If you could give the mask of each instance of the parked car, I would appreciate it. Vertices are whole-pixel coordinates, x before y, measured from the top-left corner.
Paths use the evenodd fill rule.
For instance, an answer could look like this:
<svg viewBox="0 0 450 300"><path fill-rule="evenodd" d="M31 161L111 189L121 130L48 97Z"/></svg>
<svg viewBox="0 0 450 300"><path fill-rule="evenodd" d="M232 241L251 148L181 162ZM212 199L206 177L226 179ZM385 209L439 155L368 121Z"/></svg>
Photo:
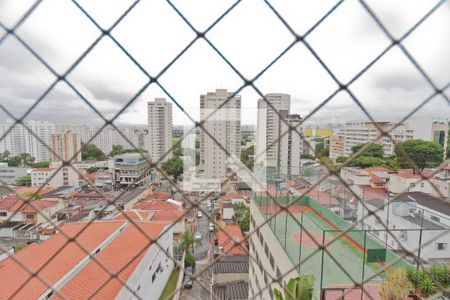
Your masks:
<svg viewBox="0 0 450 300"><path fill-rule="evenodd" d="M201 240L202 238L202 233L200 231L196 231L194 234L195 241L196 240Z"/></svg>
<svg viewBox="0 0 450 300"><path fill-rule="evenodd" d="M197 212L197 217L200 218L203 216L202 212L200 211Z"/></svg>
<svg viewBox="0 0 450 300"><path fill-rule="evenodd" d="M193 282L191 277L187 275L185 277L184 275L183 284L184 288L192 288L192 286Z"/></svg>
<svg viewBox="0 0 450 300"><path fill-rule="evenodd" d="M213 223L209 223L209 231L212 232L214 231L214 224Z"/></svg>
<svg viewBox="0 0 450 300"><path fill-rule="evenodd" d="M193 275L193 267L191 266L187 266L184 271L185 275L189 275L189 276Z"/></svg>

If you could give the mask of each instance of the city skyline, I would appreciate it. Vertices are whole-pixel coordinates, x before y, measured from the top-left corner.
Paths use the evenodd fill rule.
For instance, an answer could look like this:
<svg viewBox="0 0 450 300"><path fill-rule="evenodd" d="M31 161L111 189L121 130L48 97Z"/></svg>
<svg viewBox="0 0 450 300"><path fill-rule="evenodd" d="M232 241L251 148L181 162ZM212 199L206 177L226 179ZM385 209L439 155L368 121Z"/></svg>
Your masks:
<svg viewBox="0 0 450 300"><path fill-rule="evenodd" d="M252 78L293 40L289 33L270 11L256 1L245 1L207 35L211 40L247 78ZM306 39L322 58L339 80L346 82L390 43L364 10L356 2L345 2ZM398 49L391 49L350 88L375 119L387 118L399 120L433 92L430 86ZM155 75L194 37L193 33L171 9L166 2L139 3L140 9L111 32L151 74ZM68 79L101 113L110 119L145 83L145 77L107 37L69 74ZM48 1L39 6L33 16L22 25L17 33L37 51L60 74L99 33L72 4L63 1L53 2ZM262 93L289 93L292 99L292 111L305 117L337 88L336 84L304 45L296 45L260 78L255 83ZM234 92L244 83L204 41L198 41L161 77L161 84L194 119L200 119L196 98L204 92L222 87ZM14 39L8 37L0 50L0 71L5 74L0 82L0 89L4 90L1 103L18 119L53 80L53 76ZM448 82L449 44L443 42L450 34L448 5L441 8L403 43L423 67L437 86L449 94ZM41 119L45 116L52 122L85 120L89 122L101 120L65 83L59 83L32 112L27 119ZM434 3L408 2L409 9L404 12L400 3L385 5L381 1L371 5L395 37L402 36L412 25L414 20L423 15ZM174 120L181 125L190 125L188 119L166 93L152 83L118 119L115 123L146 124L145 103L150 99L162 97L173 103ZM330 1L321 5L288 4L280 1L273 4L300 34L306 32L333 3ZM351 114L360 119L364 115L346 93L340 92L309 120L312 124L340 121L339 113ZM226 8L228 3L199 3L188 6L178 2L182 11L200 28L205 28ZM99 3L82 3L102 26L108 26L126 8L119 6L109 11ZM256 117L251 113L261 96L248 87L238 93L242 97L243 124L256 124ZM437 96L416 114L449 117L450 108L440 96ZM27 7L27 2L17 6L2 1L0 16L7 26L11 26ZM244 30L240 30L246 16L256 9L262 12ZM149 38L142 39L141 23L151 27L157 25L158 31L150 34ZM51 18L61 21L62 26L52 26ZM0 109L0 120L8 116ZM264 47L266 42L278 47ZM400 12L403 18L392 18ZM130 30L139 34L127 35ZM83 35L65 34L83 32ZM58 43L53 43L53 38L58 38ZM151 47L159 42L161 47Z"/></svg>

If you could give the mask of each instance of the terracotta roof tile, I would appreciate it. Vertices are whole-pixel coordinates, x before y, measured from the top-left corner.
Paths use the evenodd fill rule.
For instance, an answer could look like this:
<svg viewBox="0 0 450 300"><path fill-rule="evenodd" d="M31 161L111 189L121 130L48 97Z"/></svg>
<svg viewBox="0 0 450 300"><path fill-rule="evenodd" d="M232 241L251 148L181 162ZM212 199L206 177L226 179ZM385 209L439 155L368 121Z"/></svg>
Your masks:
<svg viewBox="0 0 450 300"><path fill-rule="evenodd" d="M164 192L156 192L147 196L146 199L153 200L165 200L163 201L170 199L172 195L170 193Z"/></svg>
<svg viewBox="0 0 450 300"><path fill-rule="evenodd" d="M180 207L175 204L165 201L149 200L151 201L145 201L137 203L133 208L136 209L151 211L173 210L180 210Z"/></svg>
<svg viewBox="0 0 450 300"><path fill-rule="evenodd" d="M146 250L151 244L148 238L135 226L130 224L121 234L96 256L97 260L112 273L119 272L117 276L124 282L126 282L144 255ZM114 299L122 288L123 284L117 278L111 278L111 275L95 261L92 261L85 267L61 289L61 295L69 299ZM157 238L163 229L165 225L145 222L136 222L135 224L152 239ZM105 285L98 291L96 290ZM95 290L97 292L94 296Z"/></svg>
<svg viewBox="0 0 450 300"><path fill-rule="evenodd" d="M139 210L127 210L122 213L120 213L113 218L115 220L127 220L132 219L130 220L137 221L148 220L149 215L148 212L149 211ZM127 215L128 217L128 218L126 217Z"/></svg>
<svg viewBox="0 0 450 300"><path fill-rule="evenodd" d="M222 247L224 252L227 252L228 255L246 255L249 253L243 245L235 245L234 241L239 242L243 240L244 236L241 229L239 225L235 224L226 224L226 226L220 229L218 233L218 245ZM231 236L233 240L228 237Z"/></svg>
<svg viewBox="0 0 450 300"><path fill-rule="evenodd" d="M40 244L31 244L16 254L15 258L32 271L35 272L42 268L39 272L39 276L50 284L54 284L58 280L77 264L87 254L74 242L68 242L68 240L63 234L59 233ZM10 257L0 262L0 294L2 298L11 298L16 291L15 298L20 299L35 299L49 288L36 277L30 279L25 286L21 287L30 277L30 273ZM60 227L60 230L66 233L70 237L74 237L80 233L76 240L81 245L88 251L92 251L123 223L121 222L95 222L89 225L86 223L75 223Z"/></svg>
<svg viewBox="0 0 450 300"><path fill-rule="evenodd" d="M182 221L183 219L182 217L181 219L182 213L181 211L168 210L170 211L158 211L151 217L151 221L165 221L174 222L178 220Z"/></svg>

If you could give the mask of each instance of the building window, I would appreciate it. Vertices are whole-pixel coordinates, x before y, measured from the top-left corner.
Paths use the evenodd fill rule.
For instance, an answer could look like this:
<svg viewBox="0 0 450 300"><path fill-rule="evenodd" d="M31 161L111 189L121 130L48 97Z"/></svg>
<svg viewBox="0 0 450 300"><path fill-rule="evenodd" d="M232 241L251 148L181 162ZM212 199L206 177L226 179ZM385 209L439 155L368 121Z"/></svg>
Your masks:
<svg viewBox="0 0 450 300"><path fill-rule="evenodd" d="M436 250L440 251L448 249L447 248L447 243L437 243L435 244L436 246Z"/></svg>
<svg viewBox="0 0 450 300"><path fill-rule="evenodd" d="M34 219L35 215L33 214L25 214L26 219Z"/></svg>
<svg viewBox="0 0 450 300"><path fill-rule="evenodd" d="M407 231L405 230L406 231L401 231L400 234L400 238L406 241L407 239Z"/></svg>
<svg viewBox="0 0 450 300"><path fill-rule="evenodd" d="M430 217L432 221L438 222L439 223L440 222L440 218L436 216L432 215L430 216L432 217Z"/></svg>
<svg viewBox="0 0 450 300"><path fill-rule="evenodd" d="M6 217L7 216L7 212L0 212L0 217Z"/></svg>

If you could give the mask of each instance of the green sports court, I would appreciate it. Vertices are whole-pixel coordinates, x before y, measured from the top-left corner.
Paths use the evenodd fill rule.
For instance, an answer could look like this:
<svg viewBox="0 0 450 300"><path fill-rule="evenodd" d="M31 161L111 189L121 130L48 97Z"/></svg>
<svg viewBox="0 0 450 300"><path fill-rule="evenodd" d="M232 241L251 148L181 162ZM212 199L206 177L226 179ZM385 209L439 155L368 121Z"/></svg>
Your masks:
<svg viewBox="0 0 450 300"><path fill-rule="evenodd" d="M384 245L374 239L368 232L355 228L344 235L340 234L352 225L313 199L304 197L289 207L290 215L281 210L277 204L270 203L270 200L260 198L258 202L261 213L267 218L276 214L268 223L291 259L295 266L303 261L298 269L300 274L311 274L315 276L315 292L323 289L352 286L354 282L358 283L371 277L384 265L394 261L397 257L394 253L386 249ZM370 288L374 293L378 293L378 284L383 280L377 275L364 288ZM347 294L346 299L361 299L361 289L356 289ZM279 203L288 204L288 199L282 197L278 199ZM396 265L406 266L406 261L400 261ZM325 245L326 250L321 250L320 245ZM338 292L330 290L330 295Z"/></svg>

